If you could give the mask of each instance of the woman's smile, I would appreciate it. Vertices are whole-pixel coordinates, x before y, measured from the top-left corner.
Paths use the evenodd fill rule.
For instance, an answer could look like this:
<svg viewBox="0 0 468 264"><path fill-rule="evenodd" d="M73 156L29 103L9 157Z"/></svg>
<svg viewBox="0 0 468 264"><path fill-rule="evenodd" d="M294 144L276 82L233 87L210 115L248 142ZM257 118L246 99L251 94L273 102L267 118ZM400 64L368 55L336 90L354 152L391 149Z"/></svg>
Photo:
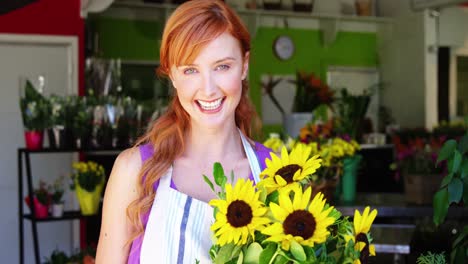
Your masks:
<svg viewBox="0 0 468 264"><path fill-rule="evenodd" d="M220 111L222 107L224 100L227 97L223 97L215 100L209 101L200 100L196 100L196 102L202 112L209 113L215 113Z"/></svg>

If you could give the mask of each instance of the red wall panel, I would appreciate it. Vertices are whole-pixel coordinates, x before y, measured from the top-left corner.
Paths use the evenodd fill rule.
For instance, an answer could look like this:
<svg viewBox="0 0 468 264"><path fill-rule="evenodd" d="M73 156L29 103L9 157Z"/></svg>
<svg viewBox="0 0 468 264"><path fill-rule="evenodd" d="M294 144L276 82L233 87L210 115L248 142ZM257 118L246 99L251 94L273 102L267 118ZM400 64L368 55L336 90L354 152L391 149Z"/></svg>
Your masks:
<svg viewBox="0 0 468 264"><path fill-rule="evenodd" d="M0 33L24 34L58 35L73 36L77 36L79 44L79 69L78 73L79 81L79 93L82 94L84 90L84 21L80 16L80 0L38 0L38 1L0 16Z"/></svg>

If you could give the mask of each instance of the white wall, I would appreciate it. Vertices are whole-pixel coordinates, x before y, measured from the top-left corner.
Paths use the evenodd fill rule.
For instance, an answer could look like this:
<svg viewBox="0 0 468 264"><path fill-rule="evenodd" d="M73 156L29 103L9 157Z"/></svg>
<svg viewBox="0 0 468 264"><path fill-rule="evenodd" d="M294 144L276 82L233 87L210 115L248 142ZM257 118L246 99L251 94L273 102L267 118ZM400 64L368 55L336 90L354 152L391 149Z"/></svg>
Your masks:
<svg viewBox="0 0 468 264"><path fill-rule="evenodd" d="M403 127L425 126L425 67L424 63L425 59L424 26L424 13L412 13L406 1L399 1L399 5L388 6L389 13L385 14L394 16L395 20L393 25L387 28L379 34L379 57L381 61L381 74L384 85L381 98L382 105L389 107L396 122ZM384 4L389 1L383 1Z"/></svg>
<svg viewBox="0 0 468 264"><path fill-rule="evenodd" d="M46 76L46 85L44 90L47 95L53 93L62 95L76 92L77 84L76 72L77 40L73 37L60 37L50 38L46 36L4 35L0 34L0 97L0 145L2 149L0 153L0 207L2 211L2 217L0 217L0 263L19 263L18 193L17 148L25 146L23 134L23 129L19 105L19 84L20 76L34 77L40 74ZM74 230L70 221L59 222L39 223L38 228L41 262L56 248L68 252L75 248L72 234ZM71 162L73 158L71 154L47 154L43 155L33 154L31 158L33 184L37 188L39 179L51 182L61 174L69 174ZM34 263L33 245L30 220L24 220L25 263ZM72 209L74 199L68 191L65 196L67 209ZM27 190L26 182L24 178L23 190ZM62 44L65 42L70 42L72 47ZM25 211L29 211L25 203L21 201L24 205ZM20 196L25 197L26 191ZM50 41L56 43L46 44Z"/></svg>
<svg viewBox="0 0 468 264"><path fill-rule="evenodd" d="M441 8L439 17L433 16L429 10L415 12L411 8L408 0L395 0L393 1L379 1L379 8L378 13L384 16L394 17L395 21L394 26L381 31L379 36L379 48L383 81L387 84L382 93L382 104L389 107L397 122L403 127L412 127L423 126L427 128L431 128L438 123L437 94L437 53L435 46L449 46L455 49L460 49L468 38L468 13L466 9L458 6L447 7ZM456 99L451 87L450 110L455 109L453 105Z"/></svg>

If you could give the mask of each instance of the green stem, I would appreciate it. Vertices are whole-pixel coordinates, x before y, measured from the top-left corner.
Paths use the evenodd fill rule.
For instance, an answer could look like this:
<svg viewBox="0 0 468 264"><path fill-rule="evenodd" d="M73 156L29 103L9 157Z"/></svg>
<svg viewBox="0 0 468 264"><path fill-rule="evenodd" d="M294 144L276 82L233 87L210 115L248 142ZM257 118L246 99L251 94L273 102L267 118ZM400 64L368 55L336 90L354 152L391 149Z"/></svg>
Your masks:
<svg viewBox="0 0 468 264"><path fill-rule="evenodd" d="M270 260L269 264L272 264L278 254L280 250L280 246L278 246L276 251L272 258Z"/></svg>

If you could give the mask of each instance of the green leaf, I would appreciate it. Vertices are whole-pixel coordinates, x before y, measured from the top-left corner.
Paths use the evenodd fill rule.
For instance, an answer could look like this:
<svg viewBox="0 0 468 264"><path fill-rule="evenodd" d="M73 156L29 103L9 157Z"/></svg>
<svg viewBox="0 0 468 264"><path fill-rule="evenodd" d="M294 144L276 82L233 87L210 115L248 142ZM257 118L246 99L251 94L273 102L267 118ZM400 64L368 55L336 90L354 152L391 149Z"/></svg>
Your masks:
<svg viewBox="0 0 468 264"><path fill-rule="evenodd" d="M459 150L461 154L465 154L468 150L468 133L464 135L461 139L459 143Z"/></svg>
<svg viewBox="0 0 468 264"><path fill-rule="evenodd" d="M458 150L455 150L453 158L453 162L452 166L453 166L451 171L455 173L459 170L461 164L462 158L462 156Z"/></svg>
<svg viewBox="0 0 468 264"><path fill-rule="evenodd" d="M464 182L463 195L463 199L465 204L468 204L468 176Z"/></svg>
<svg viewBox="0 0 468 264"><path fill-rule="evenodd" d="M229 261L232 253L233 248L234 250L234 245L232 242L221 247L215 260L213 261L217 264L223 264Z"/></svg>
<svg viewBox="0 0 468 264"><path fill-rule="evenodd" d="M273 192L268 195L267 198L268 204L267 204L268 206L269 202L273 202L277 204L279 204L278 199L279 201L279 193L277 190Z"/></svg>
<svg viewBox="0 0 468 264"><path fill-rule="evenodd" d="M455 248L460 245L458 244L465 239L464 238L468 236L468 226L465 226L461 233L458 236L454 241L453 244L453 248Z"/></svg>
<svg viewBox="0 0 468 264"><path fill-rule="evenodd" d="M258 264L270 264L270 262L274 255L277 249L277 244L275 243L269 243L265 249L260 253L259 260Z"/></svg>
<svg viewBox="0 0 468 264"><path fill-rule="evenodd" d="M225 183L226 181L223 167L222 167L221 163L217 162L215 162L213 166L213 173L215 182L218 186L223 187L223 182Z"/></svg>
<svg viewBox="0 0 468 264"><path fill-rule="evenodd" d="M453 172L450 173L444 177L441 183L440 187L443 188L447 186L452 180L453 176Z"/></svg>
<svg viewBox="0 0 468 264"><path fill-rule="evenodd" d="M240 250L238 261L237 259L237 264L243 264L244 263L243 259L244 260L243 256L243 252L241 251Z"/></svg>
<svg viewBox="0 0 468 264"><path fill-rule="evenodd" d="M462 179L466 177L468 174L468 159L466 158L464 159L463 160L461 166L461 177Z"/></svg>
<svg viewBox="0 0 468 264"><path fill-rule="evenodd" d="M244 264L255 264L259 262L259 258L261 253L263 250L262 246L259 243L255 242L251 244L250 244L247 249L245 253L244 262Z"/></svg>
<svg viewBox="0 0 468 264"><path fill-rule="evenodd" d="M301 262L306 260L306 255L302 246L297 242L293 239L291 241L290 251L296 260L301 261Z"/></svg>
<svg viewBox="0 0 468 264"><path fill-rule="evenodd" d="M443 146L439 152L437 161L436 166L440 161L449 159L453 154L453 152L455 149L457 145L457 142L453 139L449 139L451 140L446 141Z"/></svg>
<svg viewBox="0 0 468 264"><path fill-rule="evenodd" d="M289 262L289 259L282 255L278 255L275 259L273 263L274 264L285 264Z"/></svg>
<svg viewBox="0 0 468 264"><path fill-rule="evenodd" d="M231 259L234 259L240 255L241 252L242 254L242 246L236 245L232 251L231 255Z"/></svg>
<svg viewBox="0 0 468 264"><path fill-rule="evenodd" d="M448 186L449 198L449 204L453 202L457 203L461 200L463 192L463 182L458 178L454 178L450 183Z"/></svg>
<svg viewBox="0 0 468 264"><path fill-rule="evenodd" d="M451 253L451 262L449 263L459 264L463 264L467 263L468 249L465 247L460 247L453 249Z"/></svg>
<svg viewBox="0 0 468 264"><path fill-rule="evenodd" d="M433 204L434 210L433 221L436 225L440 225L444 220L446 216L448 209L449 205L448 200L448 193L447 188L444 188L438 191L437 191L433 199Z"/></svg>
<svg viewBox="0 0 468 264"><path fill-rule="evenodd" d="M203 175L204 181L208 184L212 191L214 191L214 186L210 179L205 175Z"/></svg>

